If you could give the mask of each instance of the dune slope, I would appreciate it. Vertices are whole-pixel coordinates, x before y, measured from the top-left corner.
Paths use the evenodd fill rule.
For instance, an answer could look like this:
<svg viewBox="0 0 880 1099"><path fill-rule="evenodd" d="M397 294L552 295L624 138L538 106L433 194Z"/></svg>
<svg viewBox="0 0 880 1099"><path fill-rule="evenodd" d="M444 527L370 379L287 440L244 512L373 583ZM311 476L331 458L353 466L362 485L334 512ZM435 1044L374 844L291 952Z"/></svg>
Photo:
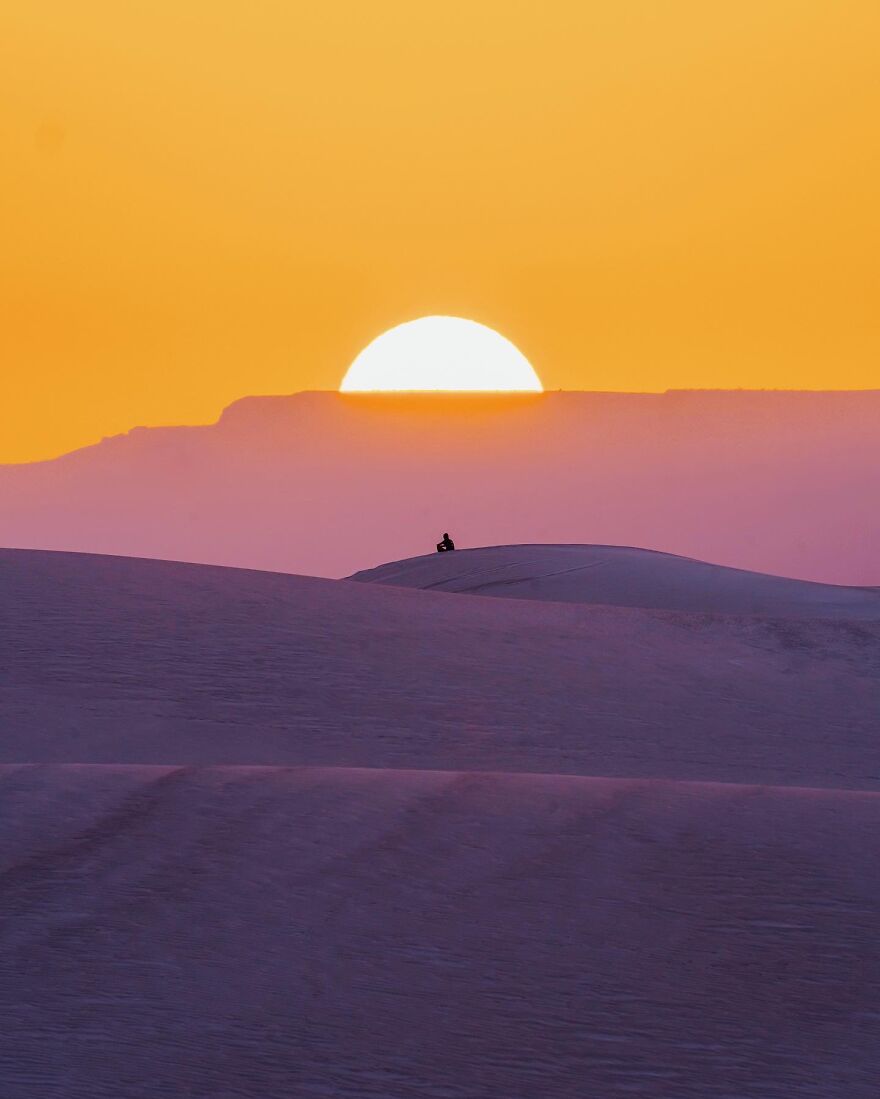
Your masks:
<svg viewBox="0 0 880 1099"><path fill-rule="evenodd" d="M390 563L353 574L352 581L510 598L637 607L693 612L768 616L855 619L880 619L880 589L821 584L729 568L669 554L629 547L586 545L519 545L485 547L432 554Z"/></svg>
<svg viewBox="0 0 880 1099"><path fill-rule="evenodd" d="M0 1044L4 1099L211 1096L283 1099L300 1096L490 1099L587 1096L668 1099L831 1097L873 1099L880 1062L876 997L879 979L878 795L537 776L327 769L19 768L0 768Z"/></svg>
<svg viewBox="0 0 880 1099"><path fill-rule="evenodd" d="M741 619L606 607L470 598L387 587L173 563L43 552L0 552L0 598L6 612L0 637L0 664L6 677L0 699L0 762L211 764L299 764L520 771L879 789L880 769L877 717L880 712L880 622Z"/></svg>

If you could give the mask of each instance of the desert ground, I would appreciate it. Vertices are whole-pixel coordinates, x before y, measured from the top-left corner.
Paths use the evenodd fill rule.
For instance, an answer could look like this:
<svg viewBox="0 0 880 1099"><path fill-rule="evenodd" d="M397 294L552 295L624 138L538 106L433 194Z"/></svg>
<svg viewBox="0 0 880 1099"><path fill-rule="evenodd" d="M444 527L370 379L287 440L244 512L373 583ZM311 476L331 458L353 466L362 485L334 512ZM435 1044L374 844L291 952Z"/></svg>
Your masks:
<svg viewBox="0 0 880 1099"><path fill-rule="evenodd" d="M21 549L0 551L0 1088L3 1099L86 1099L360 1097L379 1099L875 1099L880 1068L880 795L880 592L761 575L623 546L520 544L398 561L343 581L165 561Z"/></svg>

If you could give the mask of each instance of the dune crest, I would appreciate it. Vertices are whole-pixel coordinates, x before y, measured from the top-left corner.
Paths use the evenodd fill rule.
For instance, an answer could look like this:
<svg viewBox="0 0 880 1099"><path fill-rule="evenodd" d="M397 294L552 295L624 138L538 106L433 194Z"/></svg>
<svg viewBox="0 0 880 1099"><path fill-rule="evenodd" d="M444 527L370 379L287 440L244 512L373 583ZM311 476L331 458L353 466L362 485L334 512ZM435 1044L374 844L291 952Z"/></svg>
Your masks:
<svg viewBox="0 0 880 1099"><path fill-rule="evenodd" d="M827 585L734 569L669 554L631 547L586 545L513 545L457 550L453 553L437 553L385 564L355 573L350 579L360 582L428 590L557 602L584 603L692 612L803 618L880 619L880 589Z"/></svg>

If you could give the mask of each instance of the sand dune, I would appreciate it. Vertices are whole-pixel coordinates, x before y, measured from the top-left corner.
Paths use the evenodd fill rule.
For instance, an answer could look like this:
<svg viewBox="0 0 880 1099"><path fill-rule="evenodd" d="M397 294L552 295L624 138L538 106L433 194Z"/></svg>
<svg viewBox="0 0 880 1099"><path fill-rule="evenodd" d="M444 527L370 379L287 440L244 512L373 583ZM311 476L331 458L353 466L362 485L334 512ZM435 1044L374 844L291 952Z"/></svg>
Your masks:
<svg viewBox="0 0 880 1099"><path fill-rule="evenodd" d="M355 573L351 578L356 581L422 589L535 600L598 604L708 613L849 619L880 619L880 590L819 584L723 567L677 556L631 547L584 545L519 545L480 548L411 558Z"/></svg>
<svg viewBox="0 0 880 1099"><path fill-rule="evenodd" d="M295 1096L494 1099L504 1097L830 1097L874 1099L880 1058L876 990L880 981L878 854L880 796L867 794L518 775L325 769L22 768L0 769L0 1006L4 1099L186 1095L286 1099Z"/></svg>
<svg viewBox="0 0 880 1099"><path fill-rule="evenodd" d="M300 1099L571 1099L873 1099L880 1070L878 857L880 853L880 621L752 617L460 595L206 566L49 552L0 551L0 1093L4 1099Z"/></svg>
<svg viewBox="0 0 880 1099"><path fill-rule="evenodd" d="M0 762L211 764L293 764L495 770L879 789L880 622L730 618L622 608L461 597L382 586L170 563L42 552L0 552L0 600L7 611L0 640L6 680L0 701Z"/></svg>

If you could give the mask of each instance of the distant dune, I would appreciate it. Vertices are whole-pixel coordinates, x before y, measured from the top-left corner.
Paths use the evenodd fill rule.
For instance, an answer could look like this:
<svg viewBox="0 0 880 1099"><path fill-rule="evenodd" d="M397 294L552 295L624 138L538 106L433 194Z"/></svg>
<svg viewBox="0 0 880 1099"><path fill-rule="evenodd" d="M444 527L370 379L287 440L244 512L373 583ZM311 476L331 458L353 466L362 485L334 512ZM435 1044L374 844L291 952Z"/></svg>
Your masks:
<svg viewBox="0 0 880 1099"><path fill-rule="evenodd" d="M497 598L169 562L38 551L0 550L0 1078L2 1099L151 1099L159 1095L271 1099L312 1096L388 1099L731 1099L874 1099L880 1063L876 990L880 983L880 838L880 621L863 613L875 593L852 593L853 618L842 617L848 595L625 549L577 547L501 547L375 570L408 583L477 581L530 587L532 599ZM667 603L667 610L579 602L625 596L628 583ZM761 615L708 614L707 601L760 603Z"/></svg>
<svg viewBox="0 0 880 1099"><path fill-rule="evenodd" d="M677 556L627 547L583 545L538 545L489 547L422 556L355 573L350 579L361 582L429 590L546 601L598 604L695 612L801 618L880 619L880 590L818 584L727 568Z"/></svg>
<svg viewBox="0 0 880 1099"><path fill-rule="evenodd" d="M640 546L739 568L828 583L880 586L880 393L694 392L655 394L571 393L501 396L317 394L242 399L228 408L215 426L140 428L53 461L0 468L0 545L130 555L335 577L430 551L445 529L461 547L549 542Z"/></svg>

